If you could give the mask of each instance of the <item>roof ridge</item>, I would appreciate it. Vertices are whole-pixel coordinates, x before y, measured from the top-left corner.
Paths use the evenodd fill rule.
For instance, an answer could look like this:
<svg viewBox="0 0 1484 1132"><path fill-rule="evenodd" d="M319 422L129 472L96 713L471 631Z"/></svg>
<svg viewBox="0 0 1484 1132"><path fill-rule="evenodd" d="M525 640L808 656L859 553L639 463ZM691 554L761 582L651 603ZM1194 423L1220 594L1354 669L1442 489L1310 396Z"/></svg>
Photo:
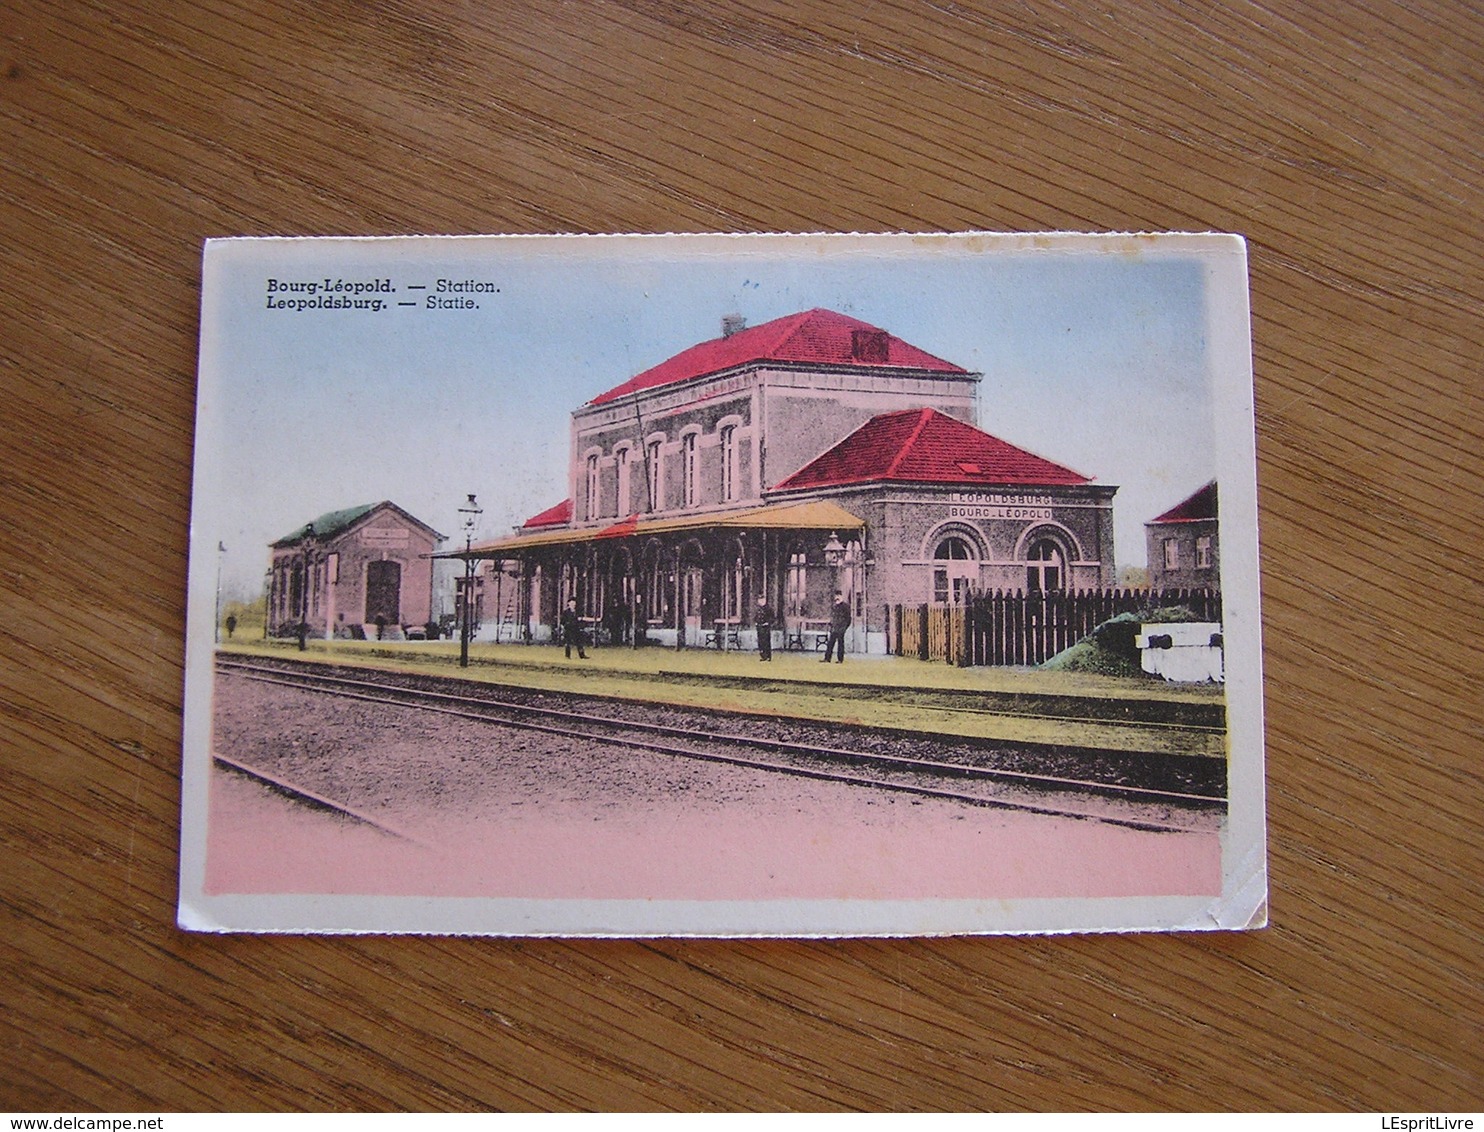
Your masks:
<svg viewBox="0 0 1484 1132"><path fill-rule="evenodd" d="M923 370L978 378L964 368L927 351L880 326L827 307L818 306L772 319L697 343L646 368L588 401L586 406L599 406L626 395L718 373L733 367L757 363L806 364L821 366L885 366L895 369ZM857 356L853 335L864 328L887 336L888 354L874 363Z"/></svg>
<svg viewBox="0 0 1484 1132"><path fill-rule="evenodd" d="M765 353L769 355L779 353L786 344L803 330L816 316L825 311L825 308L816 307L774 320L769 320L759 325L758 329L765 327L771 322L786 323L778 337L774 340Z"/></svg>
<svg viewBox="0 0 1484 1132"><path fill-rule="evenodd" d="M917 442L928 421L935 412L932 408L926 406L918 410L920 416L919 421L907 439L901 446L885 472L885 476L889 478L895 475L907 454Z"/></svg>

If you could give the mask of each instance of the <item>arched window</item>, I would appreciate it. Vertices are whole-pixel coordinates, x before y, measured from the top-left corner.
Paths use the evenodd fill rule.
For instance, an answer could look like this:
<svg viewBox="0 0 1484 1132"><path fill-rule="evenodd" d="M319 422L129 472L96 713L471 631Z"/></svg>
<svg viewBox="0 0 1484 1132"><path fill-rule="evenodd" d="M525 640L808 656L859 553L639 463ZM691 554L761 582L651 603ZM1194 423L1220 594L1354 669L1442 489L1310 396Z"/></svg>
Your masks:
<svg viewBox="0 0 1484 1132"><path fill-rule="evenodd" d="M661 473L661 441L657 439L649 442L646 448L646 466L648 501L649 510L657 512L663 510L664 504L661 488L663 481Z"/></svg>
<svg viewBox="0 0 1484 1132"><path fill-rule="evenodd" d="M587 503L586 512L588 520L599 518L601 512L599 494L600 483L599 470L599 458L597 454L592 454L587 457L586 464L586 499Z"/></svg>
<svg viewBox="0 0 1484 1132"><path fill-rule="evenodd" d="M1027 589L1031 591L1057 591L1065 586L1065 559L1062 551L1056 542L1046 537L1033 542L1027 553Z"/></svg>
<svg viewBox="0 0 1484 1132"><path fill-rule="evenodd" d="M942 560L969 560L974 557L971 549L965 540L957 536L950 536L940 541L934 553L934 558Z"/></svg>
<svg viewBox="0 0 1484 1132"><path fill-rule="evenodd" d="M727 426L720 431L721 479L721 501L731 501L736 495L736 426Z"/></svg>
<svg viewBox="0 0 1484 1132"><path fill-rule="evenodd" d="M966 599L972 586L978 579L978 566L973 549L963 537L951 535L942 539L934 550L933 591L933 601L938 604L959 603Z"/></svg>
<svg viewBox="0 0 1484 1132"><path fill-rule="evenodd" d="M684 507L695 507L699 501L699 486L697 444L697 434L693 432L685 435L682 440L682 462Z"/></svg>
<svg viewBox="0 0 1484 1132"><path fill-rule="evenodd" d="M617 489L617 516L622 518L632 514L631 501L631 488L629 476L629 466L630 448L622 447L615 452L615 458Z"/></svg>
<svg viewBox="0 0 1484 1132"><path fill-rule="evenodd" d="M298 617L304 612L305 578L303 563L296 562L291 568L291 572L289 580L289 599L290 611L293 616Z"/></svg>

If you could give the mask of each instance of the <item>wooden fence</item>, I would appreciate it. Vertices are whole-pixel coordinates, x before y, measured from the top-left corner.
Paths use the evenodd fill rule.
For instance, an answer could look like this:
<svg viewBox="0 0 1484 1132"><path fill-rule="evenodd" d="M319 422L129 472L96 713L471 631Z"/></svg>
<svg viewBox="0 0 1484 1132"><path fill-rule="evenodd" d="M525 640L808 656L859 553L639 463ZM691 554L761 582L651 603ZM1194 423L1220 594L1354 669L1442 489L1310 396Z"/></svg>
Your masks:
<svg viewBox="0 0 1484 1132"><path fill-rule="evenodd" d="M950 605L886 606L888 650L896 655L940 661L959 666L1006 666L1039 664L1090 634L1098 625L1120 614L1167 607L1186 607L1199 620L1220 621L1220 592L1207 589L1107 589L1059 592L990 591L976 593L963 603Z"/></svg>

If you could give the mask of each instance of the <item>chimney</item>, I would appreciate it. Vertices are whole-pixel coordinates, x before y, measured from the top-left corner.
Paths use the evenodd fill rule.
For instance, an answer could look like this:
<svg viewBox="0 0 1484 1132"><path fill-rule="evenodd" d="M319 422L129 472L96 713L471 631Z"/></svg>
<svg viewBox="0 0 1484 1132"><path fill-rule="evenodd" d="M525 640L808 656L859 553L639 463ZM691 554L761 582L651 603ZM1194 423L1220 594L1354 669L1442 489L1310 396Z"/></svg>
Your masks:
<svg viewBox="0 0 1484 1132"><path fill-rule="evenodd" d="M728 338L746 328L746 317L738 313L730 313L722 316L721 322L722 338Z"/></svg>

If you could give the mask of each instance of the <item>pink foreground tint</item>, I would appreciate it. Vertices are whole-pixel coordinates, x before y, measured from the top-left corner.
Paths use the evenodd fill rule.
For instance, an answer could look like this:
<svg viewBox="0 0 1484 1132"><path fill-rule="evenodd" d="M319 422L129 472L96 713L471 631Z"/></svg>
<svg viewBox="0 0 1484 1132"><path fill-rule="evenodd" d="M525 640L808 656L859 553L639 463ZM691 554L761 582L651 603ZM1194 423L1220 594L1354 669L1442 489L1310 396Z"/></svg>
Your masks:
<svg viewBox="0 0 1484 1132"><path fill-rule="evenodd" d="M445 814L398 819L423 845L289 802L242 778L213 772L205 890L209 893L345 894L576 899L980 899L1216 895L1222 890L1218 833L1153 833L1102 823L848 791L827 799L796 799L789 812L651 813L564 810L557 814L506 809L483 820Z"/></svg>

